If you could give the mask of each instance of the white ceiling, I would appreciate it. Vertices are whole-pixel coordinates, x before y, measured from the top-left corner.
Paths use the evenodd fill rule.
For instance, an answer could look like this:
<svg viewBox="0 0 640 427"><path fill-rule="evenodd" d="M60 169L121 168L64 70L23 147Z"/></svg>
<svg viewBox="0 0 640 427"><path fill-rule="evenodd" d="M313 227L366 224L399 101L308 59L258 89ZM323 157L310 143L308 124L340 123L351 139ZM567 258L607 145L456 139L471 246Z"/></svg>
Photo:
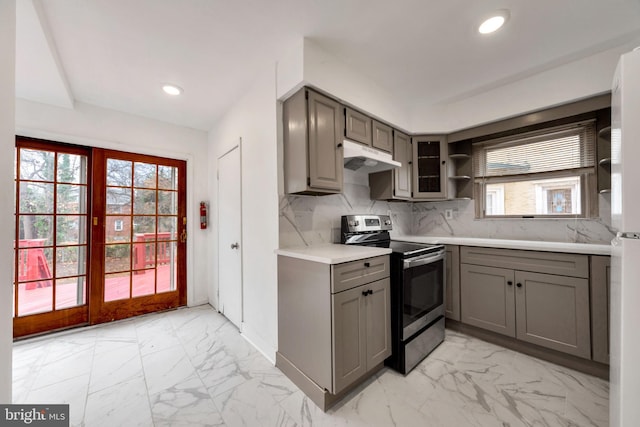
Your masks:
<svg viewBox="0 0 640 427"><path fill-rule="evenodd" d="M277 0L18 0L17 19L16 92L18 97L69 108L78 101L207 131L255 77L255 70L274 62L305 36L409 103L433 105L458 100L613 47L640 41L640 1L631 0ZM481 17L495 9L510 9L511 17L504 29L490 36L480 36L475 29ZM159 90L163 82L173 82L184 88L184 95L171 99Z"/></svg>

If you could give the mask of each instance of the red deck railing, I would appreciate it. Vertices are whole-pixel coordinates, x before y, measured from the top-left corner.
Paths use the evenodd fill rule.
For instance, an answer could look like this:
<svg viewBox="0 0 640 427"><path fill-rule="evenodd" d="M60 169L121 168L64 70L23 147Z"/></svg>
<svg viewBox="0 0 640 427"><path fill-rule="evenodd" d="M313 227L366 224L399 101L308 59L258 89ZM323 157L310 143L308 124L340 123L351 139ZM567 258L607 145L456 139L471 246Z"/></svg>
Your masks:
<svg viewBox="0 0 640 427"><path fill-rule="evenodd" d="M157 249L156 254L152 252L153 246L149 246L145 244L134 244L134 266L135 274L141 274L145 271L139 271L149 267L154 267L157 265L168 264L171 260L171 232L162 232L158 233L138 233L134 235L134 243L157 243Z"/></svg>
<svg viewBox="0 0 640 427"><path fill-rule="evenodd" d="M46 258L42 247L46 239L21 239L19 242L19 248L18 277L19 282L29 282L24 287L28 290L52 286L52 275Z"/></svg>

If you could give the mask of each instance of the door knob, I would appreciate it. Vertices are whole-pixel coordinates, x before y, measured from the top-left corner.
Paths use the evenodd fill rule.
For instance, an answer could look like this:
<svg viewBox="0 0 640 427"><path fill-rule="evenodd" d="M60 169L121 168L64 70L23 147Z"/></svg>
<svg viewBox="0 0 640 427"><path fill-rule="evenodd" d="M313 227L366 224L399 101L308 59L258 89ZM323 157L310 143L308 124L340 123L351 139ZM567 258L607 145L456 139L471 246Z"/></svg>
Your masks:
<svg viewBox="0 0 640 427"><path fill-rule="evenodd" d="M231 249L239 249L239 243L235 242L237 243L232 243L231 245Z"/></svg>

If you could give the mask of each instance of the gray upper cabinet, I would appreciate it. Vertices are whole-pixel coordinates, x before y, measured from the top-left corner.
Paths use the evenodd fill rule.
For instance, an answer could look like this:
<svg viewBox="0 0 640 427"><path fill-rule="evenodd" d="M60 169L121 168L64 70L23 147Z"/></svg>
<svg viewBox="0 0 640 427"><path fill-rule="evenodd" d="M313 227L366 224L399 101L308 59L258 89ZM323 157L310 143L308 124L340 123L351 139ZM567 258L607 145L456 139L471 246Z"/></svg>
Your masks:
<svg viewBox="0 0 640 427"><path fill-rule="evenodd" d="M610 326L609 319L610 297L610 256L591 256L591 316L592 338L592 360L602 363L609 364L610 354L609 342Z"/></svg>
<svg viewBox="0 0 640 427"><path fill-rule="evenodd" d="M393 130L391 127L377 121L373 120L372 123L372 147L392 154L393 148Z"/></svg>
<svg viewBox="0 0 640 427"><path fill-rule="evenodd" d="M412 183L413 151L410 137L402 133L396 131L394 134L394 159L402 164L402 166L393 170L394 180L394 196L397 198L410 199L411 195Z"/></svg>
<svg viewBox="0 0 640 427"><path fill-rule="evenodd" d="M372 145L372 119L369 117L359 112L345 106L345 138L370 146Z"/></svg>
<svg viewBox="0 0 640 427"><path fill-rule="evenodd" d="M463 322L535 344L587 359L591 357L590 317L588 256L517 250L461 247L461 318Z"/></svg>
<svg viewBox="0 0 640 427"><path fill-rule="evenodd" d="M438 136L423 136L413 137L413 199L433 199L435 200L447 198L447 165L448 149L445 136L442 135Z"/></svg>
<svg viewBox="0 0 640 427"><path fill-rule="evenodd" d="M413 151L410 137L398 131L394 131L393 148L393 159L401 163L402 166L391 170L374 173L369 174L370 199L374 200L390 200L394 199L405 200L411 200L412 176L412 167Z"/></svg>
<svg viewBox="0 0 640 427"><path fill-rule="evenodd" d="M343 162L342 135L344 127L343 121L342 106L334 100L306 88L303 88L284 102L283 108L284 128L284 170L285 192L289 194L293 193L317 195L338 193L342 191L343 183Z"/></svg>

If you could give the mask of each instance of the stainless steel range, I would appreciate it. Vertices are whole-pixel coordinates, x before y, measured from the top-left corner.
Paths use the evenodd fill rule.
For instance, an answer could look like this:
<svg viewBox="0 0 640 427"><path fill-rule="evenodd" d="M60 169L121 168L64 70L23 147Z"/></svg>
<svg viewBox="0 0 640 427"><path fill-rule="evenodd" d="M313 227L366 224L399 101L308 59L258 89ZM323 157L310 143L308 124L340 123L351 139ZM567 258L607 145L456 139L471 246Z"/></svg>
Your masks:
<svg viewBox="0 0 640 427"><path fill-rule="evenodd" d="M405 375L410 371L444 340L445 290L445 249L443 245L422 244L391 240L389 232L392 228L391 217L384 215L348 215L341 218L341 244L361 245L391 248L391 289L392 355L385 363Z"/></svg>

